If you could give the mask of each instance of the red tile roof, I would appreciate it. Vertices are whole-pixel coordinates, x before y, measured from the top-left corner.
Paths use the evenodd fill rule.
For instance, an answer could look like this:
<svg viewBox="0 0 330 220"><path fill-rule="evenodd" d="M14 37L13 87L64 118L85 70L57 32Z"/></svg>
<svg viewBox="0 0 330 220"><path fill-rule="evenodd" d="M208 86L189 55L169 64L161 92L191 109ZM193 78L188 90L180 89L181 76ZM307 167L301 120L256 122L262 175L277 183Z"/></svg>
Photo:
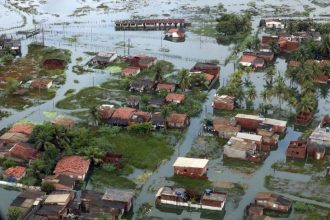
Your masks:
<svg viewBox="0 0 330 220"><path fill-rule="evenodd" d="M183 102L185 98L185 95L183 94L173 93L169 93L166 97L166 101L169 102Z"/></svg>
<svg viewBox="0 0 330 220"><path fill-rule="evenodd" d="M137 111L133 114L135 115L143 117L144 121L150 121L151 117L151 113L147 112L139 111Z"/></svg>
<svg viewBox="0 0 330 220"><path fill-rule="evenodd" d="M97 109L99 117L103 120L105 120L110 119L114 112L115 112L115 108L111 105L102 105Z"/></svg>
<svg viewBox="0 0 330 220"><path fill-rule="evenodd" d="M75 121L71 118L66 116L61 115L57 116L54 120L53 118L52 123L56 125L65 127L66 128L73 128L75 125Z"/></svg>
<svg viewBox="0 0 330 220"><path fill-rule="evenodd" d="M172 113L168 118L168 122L173 123L185 123L185 121L186 121L188 117L187 114Z"/></svg>
<svg viewBox="0 0 330 220"><path fill-rule="evenodd" d="M169 83L158 83L157 85L157 89L159 90L164 89L164 90L171 91L175 89L175 84Z"/></svg>
<svg viewBox="0 0 330 220"><path fill-rule="evenodd" d="M112 118L129 119L130 119L132 115L132 114L137 110L132 108L126 107L121 107L116 110L112 116Z"/></svg>
<svg viewBox="0 0 330 220"><path fill-rule="evenodd" d="M33 125L29 124L16 124L8 131L11 133L21 133L27 135L31 135L31 134L33 130Z"/></svg>
<svg viewBox="0 0 330 220"><path fill-rule="evenodd" d="M253 63L257 58L257 56L255 55L243 55L241 58L241 62L248 62Z"/></svg>
<svg viewBox="0 0 330 220"><path fill-rule="evenodd" d="M4 176L10 177L14 177L18 179L23 177L26 171L26 168L21 166L17 166L15 167L11 167L6 170L5 170L4 174L6 175Z"/></svg>
<svg viewBox="0 0 330 220"><path fill-rule="evenodd" d="M135 67L131 66L129 67L127 67L122 70L122 72L125 76L134 75L138 74L140 72L140 68L139 67Z"/></svg>
<svg viewBox="0 0 330 220"><path fill-rule="evenodd" d="M16 144L9 150L10 156L19 158L20 159L27 160L31 160L36 158L39 152L35 149L30 147L23 146L19 144Z"/></svg>
<svg viewBox="0 0 330 220"><path fill-rule="evenodd" d="M88 172L90 164L90 160L87 160L80 156L73 155L75 156L71 156L63 157L57 164L54 171L54 174L58 174L70 172L68 173L74 173L80 175L84 175Z"/></svg>
<svg viewBox="0 0 330 220"><path fill-rule="evenodd" d="M215 75L206 73L203 74L206 79L208 82L212 81L215 77Z"/></svg>

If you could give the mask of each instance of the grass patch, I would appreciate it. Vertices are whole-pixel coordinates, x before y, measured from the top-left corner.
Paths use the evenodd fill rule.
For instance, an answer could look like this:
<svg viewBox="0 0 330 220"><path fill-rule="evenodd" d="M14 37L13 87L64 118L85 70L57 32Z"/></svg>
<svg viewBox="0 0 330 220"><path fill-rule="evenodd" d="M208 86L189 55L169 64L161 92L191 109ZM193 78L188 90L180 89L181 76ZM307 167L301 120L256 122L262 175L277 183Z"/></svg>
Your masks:
<svg viewBox="0 0 330 220"><path fill-rule="evenodd" d="M115 90L125 90L129 87L130 83L131 82L127 79L110 79L105 82L101 84L101 87L106 89Z"/></svg>
<svg viewBox="0 0 330 220"><path fill-rule="evenodd" d="M134 189L136 188L136 184L132 181L124 177L100 168L101 169L96 169L93 173L91 178L91 182L93 186L93 188L106 188L110 187L128 189Z"/></svg>
<svg viewBox="0 0 330 220"><path fill-rule="evenodd" d="M64 95L67 96L71 95L77 90L73 89L68 89L65 93Z"/></svg>
<svg viewBox="0 0 330 220"><path fill-rule="evenodd" d="M124 155L127 162L133 166L137 168L142 169L155 170L163 161L168 159L173 153L173 149L169 145L165 137L155 136L151 134L146 136L142 135L139 136L127 133L121 133L111 138L111 142L116 146L115 151Z"/></svg>
<svg viewBox="0 0 330 220"><path fill-rule="evenodd" d="M226 144L228 140L216 137L209 137L199 136L197 140L195 141L193 146L189 153L187 155L188 157L199 158L204 158L215 159L220 157L221 155L221 147L225 145Z"/></svg>
<svg viewBox="0 0 330 220"><path fill-rule="evenodd" d="M166 178L167 180L172 181L179 187L182 187L186 189L191 190L197 193L205 192L204 191L204 190L211 187L212 189L212 184L209 180L199 179L195 179L188 177L176 175L171 177Z"/></svg>

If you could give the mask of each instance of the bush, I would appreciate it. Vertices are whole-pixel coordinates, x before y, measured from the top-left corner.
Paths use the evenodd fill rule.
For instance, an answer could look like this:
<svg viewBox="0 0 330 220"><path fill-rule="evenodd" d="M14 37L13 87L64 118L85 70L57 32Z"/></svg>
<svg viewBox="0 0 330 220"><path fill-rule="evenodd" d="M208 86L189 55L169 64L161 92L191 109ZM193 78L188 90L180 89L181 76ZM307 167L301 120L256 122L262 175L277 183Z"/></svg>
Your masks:
<svg viewBox="0 0 330 220"><path fill-rule="evenodd" d="M5 170L11 167L17 166L17 163L14 161L9 159L5 159L5 160L2 164L3 169Z"/></svg>
<svg viewBox="0 0 330 220"><path fill-rule="evenodd" d="M53 184L49 182L43 182L41 186L41 190L47 194L49 194L55 190L55 188Z"/></svg>
<svg viewBox="0 0 330 220"><path fill-rule="evenodd" d="M150 133L152 128L152 124L150 123L143 123L139 124L133 124L128 127L128 131L136 134L146 134Z"/></svg>
<svg viewBox="0 0 330 220"><path fill-rule="evenodd" d="M16 220L20 218L22 214L22 210L21 212L20 208L16 207L9 207L7 216L8 218L8 220Z"/></svg>

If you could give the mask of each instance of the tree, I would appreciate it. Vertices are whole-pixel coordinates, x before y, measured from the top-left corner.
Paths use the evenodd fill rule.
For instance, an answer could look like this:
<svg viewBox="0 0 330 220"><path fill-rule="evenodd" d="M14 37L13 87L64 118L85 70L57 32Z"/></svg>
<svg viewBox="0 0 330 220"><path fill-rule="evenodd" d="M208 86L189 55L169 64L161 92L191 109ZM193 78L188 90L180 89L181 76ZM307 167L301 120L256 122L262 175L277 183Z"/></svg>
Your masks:
<svg viewBox="0 0 330 220"><path fill-rule="evenodd" d="M270 81L271 85L273 83L273 79L276 73L275 68L274 66L270 66L266 69L265 78Z"/></svg>
<svg viewBox="0 0 330 220"><path fill-rule="evenodd" d="M167 106L163 106L161 110L161 115L164 119L166 122L166 120L169 116L171 112L171 109ZM165 124L165 130L167 126Z"/></svg>
<svg viewBox="0 0 330 220"><path fill-rule="evenodd" d="M316 99L315 95L311 93L308 93L304 95L301 99L299 103L299 107L300 111L307 112L313 112L316 106Z"/></svg>
<svg viewBox="0 0 330 220"><path fill-rule="evenodd" d="M87 146L89 147L84 147L84 148L80 150L80 154L81 153L87 158L92 161L96 164L101 164L99 163L103 162L103 158L105 154L105 152L100 147L96 146Z"/></svg>
<svg viewBox="0 0 330 220"><path fill-rule="evenodd" d="M273 88L273 92L274 96L276 96L279 102L280 108L281 110L283 100L286 98L287 98L288 91L286 86L284 78L280 75L279 75L275 81L274 87Z"/></svg>
<svg viewBox="0 0 330 220"><path fill-rule="evenodd" d="M248 88L246 92L247 94L247 98L252 101L256 99L257 95L256 87L253 85L249 87Z"/></svg>
<svg viewBox="0 0 330 220"><path fill-rule="evenodd" d="M19 219L22 215L23 214L20 208L16 207L9 207L7 215L8 219L9 220L15 220Z"/></svg>
<svg viewBox="0 0 330 220"><path fill-rule="evenodd" d="M35 144L36 148L39 149L44 149L45 144L48 143L52 143L53 140L56 133L55 125L54 127L51 123L48 122L41 125L37 125L35 126L29 139L29 142Z"/></svg>
<svg viewBox="0 0 330 220"><path fill-rule="evenodd" d="M277 42L277 41L272 40L272 41L269 42L269 47L271 51L272 52L276 55L280 54L280 48Z"/></svg>
<svg viewBox="0 0 330 220"><path fill-rule="evenodd" d="M189 89L190 83L189 71L185 69L182 70L178 73L179 77L180 86L183 91L185 91L188 87Z"/></svg>
<svg viewBox="0 0 330 220"><path fill-rule="evenodd" d="M97 127L100 120L99 113L98 115L98 110L96 106L94 106L90 108L89 111L89 116L88 118L91 125Z"/></svg>
<svg viewBox="0 0 330 220"><path fill-rule="evenodd" d="M133 124L128 127L128 131L133 133L140 134L146 134L150 133L152 128L152 124L150 123L136 123L138 124Z"/></svg>
<svg viewBox="0 0 330 220"><path fill-rule="evenodd" d="M43 182L41 186L41 190L47 194L49 194L55 190L55 188L53 184L49 182Z"/></svg>
<svg viewBox="0 0 330 220"><path fill-rule="evenodd" d="M322 38L320 48L320 50L323 54L324 55L329 58L330 58L330 36L328 33L327 35L323 35Z"/></svg>
<svg viewBox="0 0 330 220"><path fill-rule="evenodd" d="M19 82L15 79L9 79L7 82L5 91L7 94L11 94L17 90L19 86Z"/></svg>

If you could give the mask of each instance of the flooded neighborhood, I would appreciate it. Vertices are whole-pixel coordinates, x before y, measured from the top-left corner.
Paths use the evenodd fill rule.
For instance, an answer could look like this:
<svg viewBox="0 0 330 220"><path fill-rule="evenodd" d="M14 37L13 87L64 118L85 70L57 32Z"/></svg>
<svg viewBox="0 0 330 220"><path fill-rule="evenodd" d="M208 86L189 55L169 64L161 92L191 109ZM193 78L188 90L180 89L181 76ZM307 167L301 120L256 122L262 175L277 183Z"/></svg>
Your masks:
<svg viewBox="0 0 330 220"><path fill-rule="evenodd" d="M326 0L301 0L281 1L259 0L180 0L151 1L147 0L72 0L0 0L0 219L16 220L55 219L192 219L330 219L330 104L329 100L330 62L330 2Z"/></svg>

